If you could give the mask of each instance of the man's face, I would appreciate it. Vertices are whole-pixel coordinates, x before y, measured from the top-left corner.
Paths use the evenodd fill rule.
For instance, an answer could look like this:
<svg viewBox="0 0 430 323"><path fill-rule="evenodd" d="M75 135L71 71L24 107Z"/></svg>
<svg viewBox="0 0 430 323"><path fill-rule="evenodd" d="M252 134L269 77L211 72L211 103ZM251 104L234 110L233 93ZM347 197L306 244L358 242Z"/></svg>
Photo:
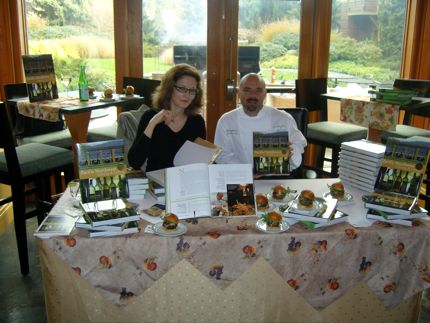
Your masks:
<svg viewBox="0 0 430 323"><path fill-rule="evenodd" d="M261 84L260 79L256 76L250 76L242 82L239 88L239 96L241 104L248 115L252 115L254 116L258 114L262 107L266 96L266 91L264 85Z"/></svg>

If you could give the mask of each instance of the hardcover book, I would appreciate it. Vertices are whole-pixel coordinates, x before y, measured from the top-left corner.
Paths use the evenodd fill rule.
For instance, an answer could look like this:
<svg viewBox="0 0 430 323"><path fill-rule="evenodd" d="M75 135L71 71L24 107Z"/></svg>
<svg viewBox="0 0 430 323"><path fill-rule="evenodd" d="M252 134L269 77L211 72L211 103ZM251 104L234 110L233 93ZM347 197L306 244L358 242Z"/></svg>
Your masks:
<svg viewBox="0 0 430 323"><path fill-rule="evenodd" d="M127 203L120 199L111 200L101 201L90 203L81 204L84 211L84 216L86 221L94 226L110 225L127 222L140 220L140 216L136 209L134 205Z"/></svg>
<svg viewBox="0 0 430 323"><path fill-rule="evenodd" d="M288 132L275 132L269 133L253 132L253 159L254 163L253 168L253 173L256 178L263 176L274 176L289 175L290 173L288 147Z"/></svg>
<svg viewBox="0 0 430 323"><path fill-rule="evenodd" d="M343 142L341 145L341 150L344 151L349 151L377 158L383 158L386 149L384 145L363 139L359 140L347 142Z"/></svg>
<svg viewBox="0 0 430 323"><path fill-rule="evenodd" d="M427 165L429 157L429 149L425 143L395 138L390 138L387 142L386 150L377 178L375 185L374 192L370 195L363 196L365 207L397 214L407 215L411 214L419 195L420 186L425 175Z"/></svg>
<svg viewBox="0 0 430 323"><path fill-rule="evenodd" d="M47 216L35 231L33 235L42 238L46 238L56 236L65 236L69 235L75 226L76 218L66 215L58 215L48 214Z"/></svg>
<svg viewBox="0 0 430 323"><path fill-rule="evenodd" d="M22 57L29 98L30 103L35 101L58 99L58 91L55 74L53 59L51 54L44 54L42 55L23 55Z"/></svg>
<svg viewBox="0 0 430 323"><path fill-rule="evenodd" d="M102 230L98 230L92 229L88 230L88 236L91 237L100 237L113 236L117 236L135 233L139 232L139 228L138 223L137 221L132 221L124 224L123 229L120 231Z"/></svg>
<svg viewBox="0 0 430 323"><path fill-rule="evenodd" d="M366 214L367 219L381 221L379 222L384 222L393 224L397 224L407 226L413 226L414 222L418 219L428 217L427 213L425 214L417 215L413 217L409 217L401 218L398 217L400 215L396 215L397 217L393 218L388 214L382 211L377 210L369 209L367 215Z"/></svg>

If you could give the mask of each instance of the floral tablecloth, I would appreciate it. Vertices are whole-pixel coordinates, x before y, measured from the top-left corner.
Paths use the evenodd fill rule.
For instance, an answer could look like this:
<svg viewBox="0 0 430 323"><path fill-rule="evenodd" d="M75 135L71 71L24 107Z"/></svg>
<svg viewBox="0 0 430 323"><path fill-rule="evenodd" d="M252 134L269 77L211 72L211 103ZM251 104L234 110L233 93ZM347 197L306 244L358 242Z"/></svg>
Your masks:
<svg viewBox="0 0 430 323"><path fill-rule="evenodd" d="M353 98L341 99L341 104L340 121L346 122L362 126L379 130L395 130L397 124L399 119L399 105L395 105L383 103L366 101L367 100L360 100Z"/></svg>
<svg viewBox="0 0 430 323"><path fill-rule="evenodd" d="M430 286L430 220L421 220L418 226L408 227L375 224L366 228L355 228L346 222L331 227L309 230L297 224L282 234L268 234L254 229L255 219L222 219L199 219L198 224L186 223L188 231L183 237L163 237L143 232L148 223L142 220L139 233L122 237L98 238L87 238L77 231L68 237L58 237L40 241L44 247L52 251L112 303L123 308L148 289L172 268L183 260L189 263L220 289L224 289L237 280L259 260L264 259L295 292L299 294L315 309L324 309L359 283L365 283L386 308L391 308Z"/></svg>
<svg viewBox="0 0 430 323"><path fill-rule="evenodd" d="M29 100L21 100L17 102L18 110L20 114L25 116L43 120L53 122L57 122L60 118L60 112L61 108L68 106L72 106L87 105L87 104L97 102L97 100L90 100L85 102L81 102L78 98L58 98L58 99L38 101L39 102L29 102Z"/></svg>

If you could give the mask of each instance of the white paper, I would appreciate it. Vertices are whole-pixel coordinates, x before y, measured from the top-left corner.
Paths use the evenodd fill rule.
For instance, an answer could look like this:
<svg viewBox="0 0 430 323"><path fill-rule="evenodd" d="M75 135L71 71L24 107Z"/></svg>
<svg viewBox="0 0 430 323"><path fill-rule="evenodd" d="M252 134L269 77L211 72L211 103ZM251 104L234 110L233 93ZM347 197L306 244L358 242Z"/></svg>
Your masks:
<svg viewBox="0 0 430 323"><path fill-rule="evenodd" d="M180 148L176 154L173 162L174 166L180 166L197 163L201 163L210 164L212 161L214 155L216 154L217 150L216 148L211 148L203 146L187 140L181 148Z"/></svg>

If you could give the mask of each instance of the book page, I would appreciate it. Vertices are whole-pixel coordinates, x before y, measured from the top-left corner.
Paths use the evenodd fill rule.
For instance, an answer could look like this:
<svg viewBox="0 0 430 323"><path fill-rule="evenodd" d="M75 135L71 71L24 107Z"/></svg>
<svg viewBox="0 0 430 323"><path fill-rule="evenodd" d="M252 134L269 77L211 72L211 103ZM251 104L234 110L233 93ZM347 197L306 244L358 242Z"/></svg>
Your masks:
<svg viewBox="0 0 430 323"><path fill-rule="evenodd" d="M213 162L217 155L219 149L216 147L210 147L201 145L187 140L178 151L175 156L173 162L174 166L179 166L191 164L196 163L204 163L209 164Z"/></svg>
<svg viewBox="0 0 430 323"><path fill-rule="evenodd" d="M210 213L214 216L223 215L221 216L231 215L228 210L227 191L228 185L236 184L245 187L253 186L253 181L252 164L214 164L208 166L209 172L209 187L212 211ZM252 202L246 203L255 207L254 196L252 193Z"/></svg>
<svg viewBox="0 0 430 323"><path fill-rule="evenodd" d="M165 171L166 187L166 212L171 212L177 215L180 219L206 216L210 216L209 182L208 169L208 165L201 163L199 164L192 164L183 166L167 168Z"/></svg>

